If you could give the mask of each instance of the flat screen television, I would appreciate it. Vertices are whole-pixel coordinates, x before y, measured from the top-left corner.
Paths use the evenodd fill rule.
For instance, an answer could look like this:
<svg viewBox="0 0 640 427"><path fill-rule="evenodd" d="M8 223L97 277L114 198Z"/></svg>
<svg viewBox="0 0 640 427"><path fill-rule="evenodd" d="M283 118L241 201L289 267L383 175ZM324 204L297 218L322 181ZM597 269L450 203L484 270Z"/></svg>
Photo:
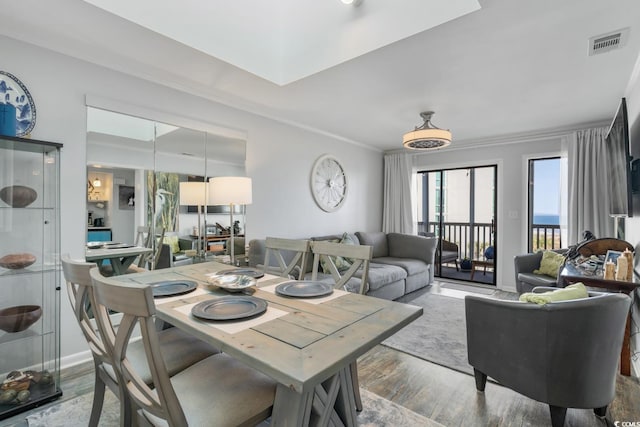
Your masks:
<svg viewBox="0 0 640 427"><path fill-rule="evenodd" d="M609 209L609 214L614 217L631 217L633 212L632 207L632 160L630 152L629 128L627 114L626 100L623 97L606 136L605 142L607 157L607 163L609 167L608 179L610 184L608 186L610 198Z"/></svg>

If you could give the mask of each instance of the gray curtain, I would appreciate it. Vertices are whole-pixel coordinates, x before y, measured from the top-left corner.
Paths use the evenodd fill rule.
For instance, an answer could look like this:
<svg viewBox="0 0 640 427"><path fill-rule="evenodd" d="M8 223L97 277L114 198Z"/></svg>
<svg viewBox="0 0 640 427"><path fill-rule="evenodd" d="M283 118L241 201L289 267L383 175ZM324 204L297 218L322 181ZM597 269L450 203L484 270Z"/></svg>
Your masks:
<svg viewBox="0 0 640 427"><path fill-rule="evenodd" d="M411 180L412 168L411 157L405 153L396 153L384 155L384 189L383 212L383 224L382 229L385 233L394 232L398 233L415 234L412 209L411 196Z"/></svg>
<svg viewBox="0 0 640 427"><path fill-rule="evenodd" d="M609 214L609 193L607 160L607 154L605 149L607 128L602 127L574 132L568 144L569 178L568 237L568 244L572 245L582 240L582 232L589 229L597 238L606 237L614 237L614 220Z"/></svg>

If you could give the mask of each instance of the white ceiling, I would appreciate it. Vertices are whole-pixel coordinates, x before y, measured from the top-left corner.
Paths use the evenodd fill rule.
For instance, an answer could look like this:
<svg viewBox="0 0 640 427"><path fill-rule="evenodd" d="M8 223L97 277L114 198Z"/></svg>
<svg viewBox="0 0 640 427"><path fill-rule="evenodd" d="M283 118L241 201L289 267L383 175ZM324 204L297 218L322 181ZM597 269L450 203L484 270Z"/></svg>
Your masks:
<svg viewBox="0 0 640 427"><path fill-rule="evenodd" d="M477 0L404 0L400 8L395 2L369 0L356 6L346 5L338 0L285 0L254 2L219 0L183 0L179 2L166 0L84 0L116 15L280 85L287 84L456 18L480 8Z"/></svg>
<svg viewBox="0 0 640 427"><path fill-rule="evenodd" d="M213 42L228 49L246 43L248 53L256 47L250 42L265 37L263 21L294 22L285 33L292 58L311 64L274 80L288 83L281 86L233 64L252 69L240 59L217 58L203 52L204 47L193 48L79 0L25 0L2 3L0 34L22 40L194 94L292 124L331 134L344 140L383 150L400 148L403 133L420 124L420 111L435 110L434 125L452 130L455 146L507 135L578 126L587 123L611 119L629 83L640 51L640 2L633 0L479 0L481 9L416 34L394 42L376 40L380 48L360 44L361 38L343 36L370 12L379 11L391 21L375 29L401 39L403 26L412 27L416 21L405 16L425 16L426 27L434 25L427 12L415 13L417 0L365 0L360 7L350 9L338 0L321 0L332 4L331 10L352 14L334 26L325 26L311 8L320 0L279 0L272 11L264 7L267 2L228 1L246 8L227 15L229 8L220 6L222 1L188 1L190 15L197 4L208 4L212 13L231 24L251 26L256 32L237 31L215 36ZM588 38L630 26L628 41L622 49L588 57ZM336 43L351 43L368 52L345 61L357 51L339 59L313 58ZM328 42L322 49L306 39L306 32L323 32ZM195 25L181 17L173 15L176 26ZM334 39L326 33L342 35ZM308 47L303 56L297 52Z"/></svg>

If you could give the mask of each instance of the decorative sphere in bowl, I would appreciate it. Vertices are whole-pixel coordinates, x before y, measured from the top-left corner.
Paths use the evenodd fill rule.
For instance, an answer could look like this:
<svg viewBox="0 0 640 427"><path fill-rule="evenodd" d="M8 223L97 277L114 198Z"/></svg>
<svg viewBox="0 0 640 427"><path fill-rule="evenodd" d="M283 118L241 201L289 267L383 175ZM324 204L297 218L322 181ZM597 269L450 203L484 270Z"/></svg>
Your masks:
<svg viewBox="0 0 640 427"><path fill-rule="evenodd" d="M42 310L40 306L36 305L22 305L20 306L16 306L5 308L0 311L0 329L6 332L13 333L23 331L27 329L37 321L38 321L42 314Z"/></svg>
<svg viewBox="0 0 640 427"><path fill-rule="evenodd" d="M10 254L3 256L0 260L0 267L11 269L20 269L25 268L35 263L36 259L34 255L27 253L18 253L14 254Z"/></svg>
<svg viewBox="0 0 640 427"><path fill-rule="evenodd" d="M215 275L208 279L208 283L215 286L226 290L230 292L239 292L245 289L255 285L258 281L254 278L246 275L237 275L230 274L226 275Z"/></svg>

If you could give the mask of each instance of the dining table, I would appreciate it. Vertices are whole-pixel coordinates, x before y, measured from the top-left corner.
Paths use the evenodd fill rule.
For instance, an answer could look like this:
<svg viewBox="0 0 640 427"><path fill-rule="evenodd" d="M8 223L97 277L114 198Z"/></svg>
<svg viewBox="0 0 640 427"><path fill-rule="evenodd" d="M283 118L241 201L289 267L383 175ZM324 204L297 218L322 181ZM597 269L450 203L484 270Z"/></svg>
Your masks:
<svg viewBox="0 0 640 427"><path fill-rule="evenodd" d="M213 261L170 268L117 276L118 281L148 285L190 283L194 286L185 293L155 297L156 318L171 324L211 344L227 354L274 379L277 385L271 420L271 426L354 426L358 425L351 369L357 358L420 316L423 308L331 288L328 293L307 297L281 295L282 286L291 286L290 279L267 274L256 278L254 286L232 293L211 283L221 274L233 273L231 265ZM194 307L217 303L231 297L242 298L248 296L266 302L266 312L247 318L228 320L207 320L194 315ZM262 273L254 270L254 277Z"/></svg>
<svg viewBox="0 0 640 427"><path fill-rule="evenodd" d="M89 262L95 262L100 268L108 260L112 266L114 276L126 274L128 268L138 256L145 254L151 253L152 249L147 247L125 244L107 244L96 247L88 247L85 251L85 259Z"/></svg>

